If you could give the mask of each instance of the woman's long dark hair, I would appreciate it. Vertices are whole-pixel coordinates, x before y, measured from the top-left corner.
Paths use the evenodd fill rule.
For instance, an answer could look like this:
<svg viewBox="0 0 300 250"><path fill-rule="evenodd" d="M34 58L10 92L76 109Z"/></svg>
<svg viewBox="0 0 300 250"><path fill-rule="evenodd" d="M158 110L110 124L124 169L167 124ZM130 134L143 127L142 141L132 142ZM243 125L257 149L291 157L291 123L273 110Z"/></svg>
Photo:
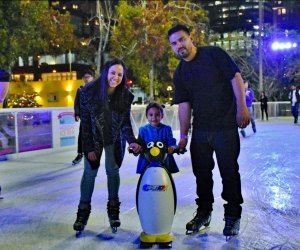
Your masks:
<svg viewBox="0 0 300 250"><path fill-rule="evenodd" d="M104 102L108 101L108 81L107 81L109 69L113 66L116 65L122 65L123 69L123 77L121 83L117 86L113 95L112 102L112 108L117 111L122 109L123 106L125 101L124 89L126 88L126 67L124 63L121 59L115 59L110 61L109 61L104 65L103 69L99 78L95 81L98 87L97 89L97 93L95 93L97 101Z"/></svg>

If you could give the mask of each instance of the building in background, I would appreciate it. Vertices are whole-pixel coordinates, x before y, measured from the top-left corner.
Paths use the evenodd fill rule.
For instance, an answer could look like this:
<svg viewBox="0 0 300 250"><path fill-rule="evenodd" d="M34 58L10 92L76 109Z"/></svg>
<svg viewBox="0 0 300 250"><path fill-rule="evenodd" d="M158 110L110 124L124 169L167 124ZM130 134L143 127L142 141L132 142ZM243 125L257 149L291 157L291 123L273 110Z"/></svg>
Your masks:
<svg viewBox="0 0 300 250"><path fill-rule="evenodd" d="M239 48L243 48L250 45L245 44L245 37L254 39L252 45L257 45L255 39L259 34L259 0L194 0L195 3L200 3L209 13L209 26L205 28L209 36L217 38L210 42L211 44L221 46L228 50ZM76 56L71 50L62 55L55 57L42 55L37 65L32 64L28 66L24 66L20 58L19 64L13 68L13 80L18 81L23 81L44 80L45 77L51 80L56 80L81 79L83 70L92 66L93 62L85 62L78 60ZM97 47L99 42L97 39L99 32L99 28L100 20L96 16L96 0L49 0L49 6L63 13L69 11L71 15L71 20L75 27L75 35L85 43ZM261 0L263 4L264 28L275 27L286 30L296 29L300 29L300 0ZM115 6L119 0L111 0ZM236 37L233 39L229 38Z"/></svg>
<svg viewBox="0 0 300 250"><path fill-rule="evenodd" d="M62 80L72 80L81 79L84 71L88 68L91 68L95 60L92 60L87 62L79 59L75 53L71 51L66 51L66 53L58 56L42 55L37 62L30 61L28 66L25 66L21 58L19 60L18 64L12 68L12 81L44 81L51 80L49 81ZM49 7L50 7L64 14L67 10L71 15L71 21L75 28L75 35L82 41L82 45L85 46L84 42L88 41L88 43L96 48L98 42L96 39L84 40L92 37L96 37L99 30L96 26L99 26L99 20L95 17L96 13L96 1L84 0L77 1L63 0L49 0Z"/></svg>
<svg viewBox="0 0 300 250"><path fill-rule="evenodd" d="M229 0L201 0L200 3L204 9L205 9L209 12L208 16L210 21L207 30L210 36L214 36L218 38L216 42L216 40L211 43L212 44L224 47L229 50L239 48L243 48L243 46L247 46L243 41L243 37L254 38L259 37L259 2L261 1L263 5L263 31L269 28L276 28L284 30L299 30L300 26L300 1L296 0ZM240 38L232 39L236 41L226 41L231 36L237 36Z"/></svg>

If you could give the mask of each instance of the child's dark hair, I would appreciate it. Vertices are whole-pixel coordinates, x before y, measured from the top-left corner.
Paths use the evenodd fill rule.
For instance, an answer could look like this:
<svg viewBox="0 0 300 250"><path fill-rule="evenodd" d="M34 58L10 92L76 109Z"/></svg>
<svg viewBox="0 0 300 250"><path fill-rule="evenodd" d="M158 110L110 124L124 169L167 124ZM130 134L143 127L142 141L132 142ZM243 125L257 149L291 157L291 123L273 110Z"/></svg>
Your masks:
<svg viewBox="0 0 300 250"><path fill-rule="evenodd" d="M147 115L147 114L149 110L149 109L154 108L158 109L161 113L162 114L164 114L163 109L164 107L165 109L165 106L160 104L156 102L151 102L147 105L146 110L146 117Z"/></svg>

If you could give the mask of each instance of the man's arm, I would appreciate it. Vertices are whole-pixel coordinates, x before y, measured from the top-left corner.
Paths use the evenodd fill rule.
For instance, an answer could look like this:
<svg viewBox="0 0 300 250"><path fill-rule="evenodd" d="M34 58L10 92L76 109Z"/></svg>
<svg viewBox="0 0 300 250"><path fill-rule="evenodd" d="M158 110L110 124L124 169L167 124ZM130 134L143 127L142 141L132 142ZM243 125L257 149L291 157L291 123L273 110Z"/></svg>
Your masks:
<svg viewBox="0 0 300 250"><path fill-rule="evenodd" d="M180 127L180 140L178 144L178 147L182 150L186 147L188 139L188 132L190 127L191 113L191 109L190 104L189 102L179 103L178 111Z"/></svg>
<svg viewBox="0 0 300 250"><path fill-rule="evenodd" d="M79 87L76 93L74 104L74 105L75 121L78 122L80 118L80 89Z"/></svg>
<svg viewBox="0 0 300 250"><path fill-rule="evenodd" d="M238 72L237 72L234 77L231 81L234 93L236 100L237 111L236 118L237 123L240 128L244 128L249 124L250 120L249 114L247 108L245 99L244 86L243 80L240 73Z"/></svg>

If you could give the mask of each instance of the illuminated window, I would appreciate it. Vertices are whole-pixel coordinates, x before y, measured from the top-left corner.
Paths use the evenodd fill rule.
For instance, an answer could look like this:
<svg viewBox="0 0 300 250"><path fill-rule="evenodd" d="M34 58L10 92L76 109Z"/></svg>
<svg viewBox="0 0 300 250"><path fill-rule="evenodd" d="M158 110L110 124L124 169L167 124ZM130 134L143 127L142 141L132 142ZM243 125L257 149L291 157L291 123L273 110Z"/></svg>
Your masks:
<svg viewBox="0 0 300 250"><path fill-rule="evenodd" d="M223 3L220 1L215 1L215 5L219 5Z"/></svg>
<svg viewBox="0 0 300 250"><path fill-rule="evenodd" d="M286 15L286 9L284 8L282 8L282 14L285 15Z"/></svg>
<svg viewBox="0 0 300 250"><path fill-rule="evenodd" d="M246 35L247 37L251 37L252 36L252 32L248 31L247 31Z"/></svg>
<svg viewBox="0 0 300 250"><path fill-rule="evenodd" d="M223 47L227 50L230 48L229 43L229 41L224 41L223 43Z"/></svg>

